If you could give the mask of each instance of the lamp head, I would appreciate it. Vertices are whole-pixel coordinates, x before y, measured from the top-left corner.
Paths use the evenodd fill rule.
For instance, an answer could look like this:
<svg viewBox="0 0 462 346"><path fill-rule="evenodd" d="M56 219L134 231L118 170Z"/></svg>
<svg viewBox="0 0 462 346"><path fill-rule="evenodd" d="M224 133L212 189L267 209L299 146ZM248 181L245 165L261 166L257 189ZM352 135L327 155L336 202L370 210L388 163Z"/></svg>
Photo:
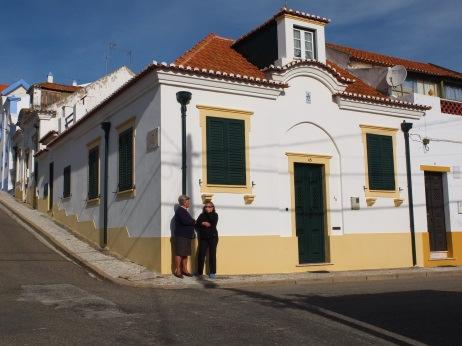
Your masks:
<svg viewBox="0 0 462 346"><path fill-rule="evenodd" d="M176 93L177 102L178 101L182 106L186 106L190 102L191 98L191 93L187 91L180 91Z"/></svg>

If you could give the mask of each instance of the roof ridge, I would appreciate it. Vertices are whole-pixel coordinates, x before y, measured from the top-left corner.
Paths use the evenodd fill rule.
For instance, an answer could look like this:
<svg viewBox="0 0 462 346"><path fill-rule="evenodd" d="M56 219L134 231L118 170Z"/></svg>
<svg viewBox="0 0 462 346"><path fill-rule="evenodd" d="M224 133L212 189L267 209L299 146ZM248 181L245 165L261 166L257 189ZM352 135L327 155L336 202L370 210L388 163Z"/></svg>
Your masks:
<svg viewBox="0 0 462 346"><path fill-rule="evenodd" d="M187 63L187 61L191 60L194 56L206 47L211 41L214 38L233 41L232 39L227 38L220 36L215 33L211 32L211 33L207 34L204 38L200 40L194 45L189 49L182 54L182 55L175 59L174 64L183 64Z"/></svg>
<svg viewBox="0 0 462 346"><path fill-rule="evenodd" d="M410 62L424 64L428 65L432 65L432 64L425 62L417 60L412 60L408 58L404 58L392 55L381 53L363 49L351 47L334 43L326 42L326 46L338 47L342 48L355 50L357 51L371 54L378 55L390 58L397 59Z"/></svg>

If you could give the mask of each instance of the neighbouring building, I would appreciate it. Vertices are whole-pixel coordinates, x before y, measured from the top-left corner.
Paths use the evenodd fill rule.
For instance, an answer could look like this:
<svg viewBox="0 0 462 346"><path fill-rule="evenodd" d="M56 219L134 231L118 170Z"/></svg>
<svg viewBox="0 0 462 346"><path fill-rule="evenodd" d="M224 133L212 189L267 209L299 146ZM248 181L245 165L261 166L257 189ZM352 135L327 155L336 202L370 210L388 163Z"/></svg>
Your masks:
<svg viewBox="0 0 462 346"><path fill-rule="evenodd" d="M412 263L408 192L404 137L401 128L403 121L414 124L412 152L412 169L416 225L417 265L462 264L461 182L458 177L461 158L456 137L462 126L462 117L439 110L441 99L436 95L426 96L413 93L411 98L403 99L375 85L366 77L359 78L350 64L351 56L332 53L325 41L325 29L328 19L284 8L264 23L235 41L211 33L170 64L154 62L75 123L52 138L37 155L39 209L50 214L95 244L107 245L109 250L161 273L170 273L172 268L172 244L174 207L181 190L181 115L176 93L188 90L193 95L187 109L187 192L192 198L191 214L198 216L204 202L213 200L219 214L218 274L242 274L409 267ZM444 213L447 249L431 249L427 210L439 217ZM431 196L442 184L441 196L434 210L426 195L427 174ZM460 79L451 77L450 82L457 86ZM430 142L424 145L422 138L430 138Z"/></svg>
<svg viewBox="0 0 462 346"><path fill-rule="evenodd" d="M38 174L35 155L42 150L46 150L46 144L62 132L71 127L88 112L122 85L135 75L128 67L122 67L93 82L83 85L74 84L70 86L53 82L53 76L49 74L46 82L33 84L28 91L31 102L30 107L21 110L17 123L19 130L15 135L14 140L16 152L16 164L17 168L15 194L16 198L36 207L36 181Z"/></svg>
<svg viewBox="0 0 462 346"><path fill-rule="evenodd" d="M21 79L8 86L4 86L3 90L0 90L0 160L1 164L0 171L1 180L0 187L2 191L12 191L15 183L15 162L13 141L13 137L15 134L18 116L21 109L29 107L29 96L27 92L29 85L28 83Z"/></svg>

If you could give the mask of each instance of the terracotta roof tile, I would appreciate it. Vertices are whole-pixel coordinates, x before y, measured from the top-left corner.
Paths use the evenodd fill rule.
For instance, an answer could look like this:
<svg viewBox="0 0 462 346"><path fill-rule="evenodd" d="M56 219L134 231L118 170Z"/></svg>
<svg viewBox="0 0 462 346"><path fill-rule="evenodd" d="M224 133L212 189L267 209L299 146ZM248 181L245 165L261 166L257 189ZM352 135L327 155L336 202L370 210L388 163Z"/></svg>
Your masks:
<svg viewBox="0 0 462 346"><path fill-rule="evenodd" d="M76 91L81 89L83 87L77 86L67 85L55 83L44 82L40 83L38 83L33 85L42 89L54 91L63 92L67 92L72 93Z"/></svg>
<svg viewBox="0 0 462 346"><path fill-rule="evenodd" d="M8 86L8 84L0 84L0 92L7 88Z"/></svg>
<svg viewBox="0 0 462 346"><path fill-rule="evenodd" d="M454 71L431 64L399 58L358 49L339 45L337 44L328 43L325 45L329 48L349 54L353 60L385 66L403 65L408 70L414 72L443 77L462 79L462 74L458 72Z"/></svg>
<svg viewBox="0 0 462 346"><path fill-rule="evenodd" d="M176 59L174 63L177 65L189 66L204 69L249 76L250 77L264 79L265 77L264 73L248 61L231 47L234 41L230 39L221 37L215 34L209 34L202 40L181 56Z"/></svg>

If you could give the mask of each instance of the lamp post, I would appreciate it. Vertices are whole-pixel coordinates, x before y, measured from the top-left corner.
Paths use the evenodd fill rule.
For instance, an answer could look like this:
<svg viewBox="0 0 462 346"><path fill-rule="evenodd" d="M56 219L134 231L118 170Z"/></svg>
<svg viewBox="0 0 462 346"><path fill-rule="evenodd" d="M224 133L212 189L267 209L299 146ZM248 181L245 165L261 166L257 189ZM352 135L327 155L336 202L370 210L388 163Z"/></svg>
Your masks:
<svg viewBox="0 0 462 346"><path fill-rule="evenodd" d="M105 143L104 148L104 169L103 200L103 231L102 248L105 248L107 245L108 221L108 168L109 136L111 125L111 123L106 121L101 123L101 127L104 132Z"/></svg>
<svg viewBox="0 0 462 346"><path fill-rule="evenodd" d="M416 255L415 232L414 216L413 205L412 180L412 175L410 160L409 134L409 130L412 129L413 125L412 123L406 123L404 120L401 124L401 129L404 133L405 145L406 164L407 174L408 196L409 202L409 210L410 226L411 236L412 256L413 266L416 266Z"/></svg>
<svg viewBox="0 0 462 346"><path fill-rule="evenodd" d="M177 100L181 105L181 109L182 131L182 194L186 196L186 169L187 171L186 162L186 112L187 108L186 105L188 105L191 99L191 93L187 91L180 91L176 93Z"/></svg>

